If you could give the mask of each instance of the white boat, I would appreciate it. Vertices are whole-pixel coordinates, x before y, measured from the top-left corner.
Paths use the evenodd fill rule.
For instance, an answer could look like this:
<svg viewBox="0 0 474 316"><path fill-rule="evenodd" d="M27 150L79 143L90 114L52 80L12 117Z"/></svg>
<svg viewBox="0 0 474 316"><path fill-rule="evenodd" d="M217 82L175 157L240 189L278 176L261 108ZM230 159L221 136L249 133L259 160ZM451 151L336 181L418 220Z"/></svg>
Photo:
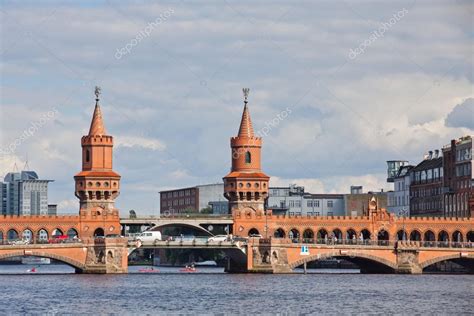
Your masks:
<svg viewBox="0 0 474 316"><path fill-rule="evenodd" d="M212 261L204 261L195 263L195 266L208 267L216 267L217 265L217 263L216 262L211 260Z"/></svg>
<svg viewBox="0 0 474 316"><path fill-rule="evenodd" d="M21 259L21 263L23 264L34 265L42 265L49 264L51 263L51 259L47 258L35 257L24 257Z"/></svg>

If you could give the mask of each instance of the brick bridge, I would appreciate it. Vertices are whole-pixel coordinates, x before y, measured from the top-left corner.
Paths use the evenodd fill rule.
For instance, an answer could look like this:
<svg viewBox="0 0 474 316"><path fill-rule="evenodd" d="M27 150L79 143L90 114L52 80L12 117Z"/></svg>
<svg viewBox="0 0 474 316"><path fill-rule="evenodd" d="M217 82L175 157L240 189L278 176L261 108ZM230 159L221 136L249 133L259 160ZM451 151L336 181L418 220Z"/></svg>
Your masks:
<svg viewBox="0 0 474 316"><path fill-rule="evenodd" d="M52 244L0 245L0 260L14 257L29 256L43 257L57 260L70 266L76 269L76 273L127 273L128 259L127 241L122 238L87 238L76 242Z"/></svg>
<svg viewBox="0 0 474 316"><path fill-rule="evenodd" d="M234 235L249 236L260 234L264 238L250 238L247 255L247 261L244 265L240 262L234 262L234 271L273 272L289 272L296 267L311 261L328 258L344 258L359 265L363 272L381 272L420 273L427 267L438 262L449 260L456 261L474 273L474 218L409 218L397 217L383 209L378 209L376 199L371 199L366 216L355 217L275 216L269 211L265 212L248 208L234 211ZM301 253L301 246L307 246L307 252Z"/></svg>

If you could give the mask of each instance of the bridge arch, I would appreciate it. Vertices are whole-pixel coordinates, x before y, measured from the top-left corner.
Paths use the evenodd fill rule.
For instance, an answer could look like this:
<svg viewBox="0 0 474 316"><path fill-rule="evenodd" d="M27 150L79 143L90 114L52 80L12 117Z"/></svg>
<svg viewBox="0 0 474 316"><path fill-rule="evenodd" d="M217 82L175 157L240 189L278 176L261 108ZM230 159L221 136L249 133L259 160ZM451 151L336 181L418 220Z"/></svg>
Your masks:
<svg viewBox="0 0 474 316"><path fill-rule="evenodd" d="M328 233L326 229L322 228L318 230L317 237L318 241L321 242L325 240L326 238L327 236L328 238Z"/></svg>
<svg viewBox="0 0 474 316"><path fill-rule="evenodd" d="M94 232L94 237L101 237L105 236L105 233L103 228L99 227L100 228L96 228Z"/></svg>
<svg viewBox="0 0 474 316"><path fill-rule="evenodd" d="M308 228L304 230L303 235L303 239L307 240L311 242L314 238L314 231L312 229Z"/></svg>
<svg viewBox="0 0 474 316"><path fill-rule="evenodd" d="M292 239L299 239L300 237L300 233L298 229L294 228L292 228L289 233L289 238Z"/></svg>
<svg viewBox="0 0 474 316"><path fill-rule="evenodd" d="M15 251L8 253L4 254L0 254L0 260L2 260L14 257L20 257L27 256L40 257L52 259L59 261L72 267L76 269L83 270L84 270L85 266L84 264L78 261L68 257L40 251L31 251L30 253L26 254L22 251Z"/></svg>
<svg viewBox="0 0 474 316"><path fill-rule="evenodd" d="M49 238L49 234L47 230L45 228L41 228L37 231L36 236L36 240L40 241L41 242L47 242Z"/></svg>
<svg viewBox="0 0 474 316"><path fill-rule="evenodd" d="M364 266L363 261L366 263L376 264L378 268L387 272L394 272L397 268L397 264L390 261L384 258L376 256L360 251L352 251L347 254L342 254L338 251L330 253L320 254L314 255L299 259L289 264L290 269L292 270L308 262L322 260L332 258L339 258L347 260L356 264L363 270Z"/></svg>
<svg viewBox="0 0 474 316"><path fill-rule="evenodd" d="M433 242L437 240L436 239L434 232L432 230L428 230L424 232L424 236L423 240L425 241L429 241Z"/></svg>
<svg viewBox="0 0 474 316"><path fill-rule="evenodd" d="M474 231L469 231L466 236L466 241L469 242L474 242Z"/></svg>
<svg viewBox="0 0 474 316"><path fill-rule="evenodd" d="M7 240L11 240L18 239L19 237L18 231L12 228L7 231L7 236L6 234Z"/></svg>
<svg viewBox="0 0 474 316"><path fill-rule="evenodd" d="M420 263L420 267L423 269L427 268L427 267L440 262L453 260L458 259L465 260L469 260L473 262L474 262L474 256L463 258L460 257L459 253L453 253L453 254L441 256L426 260Z"/></svg>
<svg viewBox="0 0 474 316"><path fill-rule="evenodd" d="M56 228L52 231L51 236L53 237L57 236L61 236L63 235L63 231L59 228Z"/></svg>
<svg viewBox="0 0 474 316"><path fill-rule="evenodd" d="M400 240L407 240L408 238L408 236L406 230L402 229L401 229L397 232L396 236L397 238L395 239Z"/></svg>
<svg viewBox="0 0 474 316"><path fill-rule="evenodd" d="M77 230L75 228L71 228L67 230L67 236L70 238L79 237Z"/></svg>
<svg viewBox="0 0 474 316"><path fill-rule="evenodd" d="M452 237L452 241L455 242L463 242L464 240L463 235L459 230L455 230L457 231L453 232Z"/></svg>
<svg viewBox="0 0 474 316"><path fill-rule="evenodd" d="M32 241L33 241L34 237L34 235L33 230L27 227L22 231L21 238L25 240Z"/></svg>
<svg viewBox="0 0 474 316"><path fill-rule="evenodd" d="M371 239L371 235L372 235L370 231L371 230L369 230L365 228L361 230L360 235L361 233L364 240L369 240Z"/></svg>
<svg viewBox="0 0 474 316"><path fill-rule="evenodd" d="M409 240L414 241L420 241L422 240L421 233L417 230L416 229L411 231Z"/></svg>
<svg viewBox="0 0 474 316"><path fill-rule="evenodd" d="M357 238L357 234L355 230L351 228L350 228L346 230L346 239L348 240L352 240L354 237Z"/></svg>
<svg viewBox="0 0 474 316"><path fill-rule="evenodd" d="M286 234L284 230L281 228L279 228L275 230L274 235L275 238L285 238Z"/></svg>
<svg viewBox="0 0 474 316"><path fill-rule="evenodd" d="M449 235L445 230L441 230L438 234L438 241L447 242L449 241Z"/></svg>
<svg viewBox="0 0 474 316"><path fill-rule="evenodd" d="M337 229L334 229L332 233L334 237L336 237L338 241L341 241L343 237L342 231L340 229L336 228Z"/></svg>

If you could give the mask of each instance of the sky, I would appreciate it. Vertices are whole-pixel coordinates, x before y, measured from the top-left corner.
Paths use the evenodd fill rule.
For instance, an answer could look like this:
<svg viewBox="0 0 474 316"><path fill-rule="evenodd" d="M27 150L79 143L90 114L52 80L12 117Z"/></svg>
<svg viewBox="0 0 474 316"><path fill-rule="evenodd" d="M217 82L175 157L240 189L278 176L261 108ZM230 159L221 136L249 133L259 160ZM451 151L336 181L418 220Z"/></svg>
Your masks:
<svg viewBox="0 0 474 316"><path fill-rule="evenodd" d="M452 139L474 134L473 45L474 3L469 1L315 1L157 1L103 1L2 1L0 7L1 42L0 53L0 177L13 170L16 164L21 171L26 163L43 178L55 180L49 186L49 203L58 203L59 213L77 213L79 205L74 195L74 176L81 168L81 136L88 133L95 102L94 86L102 87L101 105L107 133L114 136L114 169L122 175L121 194L115 203L124 215L132 208L142 215L158 214L159 191L222 181L230 166L229 138L237 134L243 107L242 87L250 87L249 106L255 131L263 135L262 164L264 172L271 176L271 185L285 186L295 183L314 193L348 193L351 185L364 185L364 191L392 188L386 181L386 160L402 159L416 165L429 150L439 149Z"/></svg>

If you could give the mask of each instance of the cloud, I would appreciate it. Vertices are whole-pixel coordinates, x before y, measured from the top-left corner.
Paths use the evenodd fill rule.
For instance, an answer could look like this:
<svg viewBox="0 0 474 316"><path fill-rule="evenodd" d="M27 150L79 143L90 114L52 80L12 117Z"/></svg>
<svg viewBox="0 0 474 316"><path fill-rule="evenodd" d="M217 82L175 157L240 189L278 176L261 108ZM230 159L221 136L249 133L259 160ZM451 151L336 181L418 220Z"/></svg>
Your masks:
<svg viewBox="0 0 474 316"><path fill-rule="evenodd" d="M161 141L157 139L147 138L143 137L129 136L117 136L115 140L117 147L125 147L129 148L138 147L155 151L160 151L165 149L166 145Z"/></svg>
<svg viewBox="0 0 474 316"><path fill-rule="evenodd" d="M68 200L63 200L58 203L57 202L58 214L64 213L75 214L79 209L79 200L77 199L66 199Z"/></svg>
<svg viewBox="0 0 474 316"><path fill-rule="evenodd" d="M456 105L453 109L447 116L445 120L446 126L451 127L461 127L468 128L474 131L474 98L468 98L462 103Z"/></svg>

